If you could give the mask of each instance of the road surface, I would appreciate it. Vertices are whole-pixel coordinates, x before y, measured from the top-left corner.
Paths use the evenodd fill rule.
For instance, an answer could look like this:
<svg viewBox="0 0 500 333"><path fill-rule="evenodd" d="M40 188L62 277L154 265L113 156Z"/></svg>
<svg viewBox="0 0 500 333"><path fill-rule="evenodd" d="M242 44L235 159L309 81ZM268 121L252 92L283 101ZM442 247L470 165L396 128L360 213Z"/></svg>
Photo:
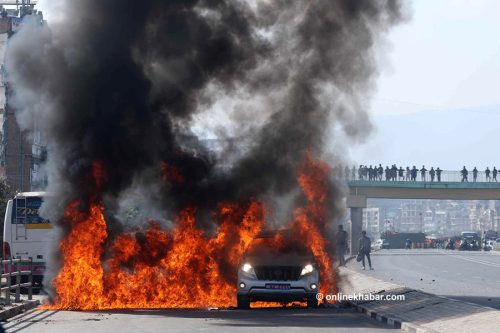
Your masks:
<svg viewBox="0 0 500 333"><path fill-rule="evenodd" d="M200 310L117 311L111 312L85 312L51 311L33 310L17 317L11 318L4 326L9 333L19 332L26 333L104 333L115 332L123 333L136 332L145 333L162 332L189 333L193 332L222 333L229 332L336 332L365 333L372 332L389 332L395 330L351 309L311 309L277 308L279 309L227 310L216 311Z"/></svg>
<svg viewBox="0 0 500 333"><path fill-rule="evenodd" d="M372 253L373 271L363 272L379 279L403 285L435 294L500 309L500 252L470 252L439 250L395 250L383 250ZM361 264L354 261L349 262L348 267L353 268L357 271L361 271Z"/></svg>

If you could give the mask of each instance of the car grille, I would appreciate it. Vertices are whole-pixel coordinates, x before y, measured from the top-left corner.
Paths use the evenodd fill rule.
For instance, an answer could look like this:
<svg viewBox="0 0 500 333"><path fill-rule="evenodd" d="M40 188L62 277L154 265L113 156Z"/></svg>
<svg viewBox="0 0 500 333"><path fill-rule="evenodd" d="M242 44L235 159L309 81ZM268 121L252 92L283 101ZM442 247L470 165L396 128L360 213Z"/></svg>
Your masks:
<svg viewBox="0 0 500 333"><path fill-rule="evenodd" d="M295 281L300 278L300 274L303 268L299 266L255 266L255 272L258 280L263 280L286 281Z"/></svg>

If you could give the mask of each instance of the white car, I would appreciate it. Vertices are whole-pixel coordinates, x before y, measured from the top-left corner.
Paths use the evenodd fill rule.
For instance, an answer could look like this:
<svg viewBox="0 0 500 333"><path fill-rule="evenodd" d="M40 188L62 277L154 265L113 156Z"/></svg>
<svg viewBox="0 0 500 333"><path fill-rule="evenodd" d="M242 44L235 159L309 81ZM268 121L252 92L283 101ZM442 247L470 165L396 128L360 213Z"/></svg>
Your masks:
<svg viewBox="0 0 500 333"><path fill-rule="evenodd" d="M371 244L372 251L373 250L380 250L382 246L383 242L383 240L381 239L379 239L377 240Z"/></svg>
<svg viewBox="0 0 500 333"><path fill-rule="evenodd" d="M483 249L487 251L493 250L495 244L494 242L490 240L491 241L486 241L485 245L484 245Z"/></svg>
<svg viewBox="0 0 500 333"><path fill-rule="evenodd" d="M245 254L238 270L237 301L238 308L242 309L246 309L250 308L250 303L256 301L262 301L281 302L286 303L296 301L306 301L309 308L315 308L319 305L316 297L319 287L319 283L320 275L316 264L312 255L308 254L299 254L295 252L289 253L274 253L263 245L256 245L251 253ZM253 240L253 243L257 243L273 236L268 236L261 235Z"/></svg>

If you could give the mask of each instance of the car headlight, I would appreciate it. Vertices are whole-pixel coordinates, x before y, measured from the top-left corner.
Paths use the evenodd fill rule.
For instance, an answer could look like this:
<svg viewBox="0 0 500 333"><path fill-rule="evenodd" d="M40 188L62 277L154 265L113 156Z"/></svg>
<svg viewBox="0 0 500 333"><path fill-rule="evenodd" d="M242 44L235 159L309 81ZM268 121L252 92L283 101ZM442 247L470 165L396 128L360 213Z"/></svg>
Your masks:
<svg viewBox="0 0 500 333"><path fill-rule="evenodd" d="M246 263L242 266L241 270L242 269L244 272L249 273L252 269L253 271L253 267L250 264Z"/></svg>
<svg viewBox="0 0 500 333"><path fill-rule="evenodd" d="M248 263L244 263L240 268L242 274L248 278L256 279L256 274L254 269L251 264Z"/></svg>
<svg viewBox="0 0 500 333"><path fill-rule="evenodd" d="M301 272L301 276L303 276L313 272L314 268L311 264L307 264L306 267L305 265Z"/></svg>

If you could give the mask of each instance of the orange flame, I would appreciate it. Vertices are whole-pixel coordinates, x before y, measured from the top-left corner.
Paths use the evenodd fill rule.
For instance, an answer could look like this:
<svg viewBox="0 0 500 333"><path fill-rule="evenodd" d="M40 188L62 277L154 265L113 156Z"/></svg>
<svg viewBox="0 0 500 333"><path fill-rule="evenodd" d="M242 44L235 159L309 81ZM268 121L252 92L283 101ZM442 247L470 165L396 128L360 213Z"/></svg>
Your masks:
<svg viewBox="0 0 500 333"><path fill-rule="evenodd" d="M213 235L208 235L196 225L196 208L188 207L181 211L172 230L163 230L159 223L153 223L142 233L120 235L113 240L108 239L107 227L103 213L104 208L101 202L92 203L87 212L81 212L79 201L68 204L64 218L72 227L68 236L59 243L64 263L53 283L57 293L54 303L45 307L53 309L87 310L129 308L197 308L211 306L225 307L236 304L236 278L237 268L244 253L251 245L252 241L264 228L266 210L263 204L255 201L244 204L222 203L213 219L217 222L217 229ZM328 196L327 180L329 169L325 163L313 159L311 154L307 154L300 170L298 180L307 199L307 205L296 210L291 226L297 237L297 242L303 242L311 251L320 265L323 291L335 292L335 272L327 250L328 243L324 237L328 218L326 203ZM105 175L104 170L94 166L94 171L100 176ZM101 186L103 177L97 177L96 182ZM280 247L281 240L277 238L273 241ZM170 170L170 175L176 175Z"/></svg>

